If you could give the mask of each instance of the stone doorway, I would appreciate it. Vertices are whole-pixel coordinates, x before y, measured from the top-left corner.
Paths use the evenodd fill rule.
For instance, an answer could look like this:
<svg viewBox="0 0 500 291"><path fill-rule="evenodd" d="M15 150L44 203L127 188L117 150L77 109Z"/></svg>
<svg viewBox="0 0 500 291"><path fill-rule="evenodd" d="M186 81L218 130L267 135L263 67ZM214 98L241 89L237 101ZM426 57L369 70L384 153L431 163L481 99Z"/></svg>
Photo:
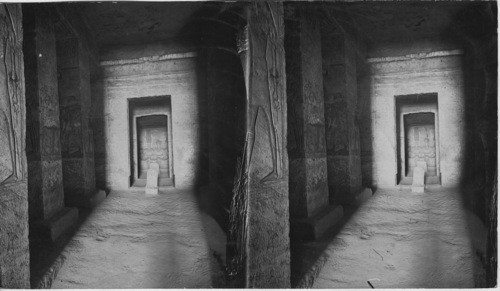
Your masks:
<svg viewBox="0 0 500 291"><path fill-rule="evenodd" d="M407 185L411 185L413 181L413 171L415 167L419 165L425 167L425 184L440 184L439 147L439 126L437 94L433 93L426 94L422 94L404 95L396 96L396 129L398 138L397 141L397 167L398 171L396 177L398 184Z"/></svg>
<svg viewBox="0 0 500 291"><path fill-rule="evenodd" d="M138 156L138 179L147 179L147 173L151 163L158 163L160 170L159 175L160 185L172 185L173 183L170 170L169 136L168 125L168 115L151 115L137 118L137 128L138 136L137 140Z"/></svg>
<svg viewBox="0 0 500 291"><path fill-rule="evenodd" d="M406 167L404 176L409 177L413 176L413 169L420 163L424 162L427 167L426 176L436 176L436 158L435 135L435 118L433 113L417 113L413 114L408 114L404 116L405 136L405 156L406 160L405 163Z"/></svg>
<svg viewBox="0 0 500 291"><path fill-rule="evenodd" d="M174 186L174 179L172 141L172 119L170 97L167 96L163 97L146 97L129 100L130 128L130 163L131 169L130 182L130 186L139 187L145 187L147 178L147 172L152 163L157 163L160 169L159 176L159 186Z"/></svg>

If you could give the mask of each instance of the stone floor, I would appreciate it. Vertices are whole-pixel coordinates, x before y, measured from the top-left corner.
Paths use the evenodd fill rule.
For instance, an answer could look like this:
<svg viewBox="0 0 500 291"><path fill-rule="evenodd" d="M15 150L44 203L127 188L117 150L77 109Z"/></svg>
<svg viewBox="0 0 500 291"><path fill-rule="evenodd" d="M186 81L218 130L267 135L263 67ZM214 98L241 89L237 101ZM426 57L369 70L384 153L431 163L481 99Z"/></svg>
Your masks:
<svg viewBox="0 0 500 291"><path fill-rule="evenodd" d="M309 247L325 248L319 259L324 265L314 282L313 288L371 288L368 281L376 288L464 288L481 287L484 278L484 274L476 252L484 252L485 242L479 238L485 237L484 228L479 221L462 208L459 191L434 187L423 193L413 193L408 190L379 190L364 204L353 213L336 235L319 242L312 243Z"/></svg>
<svg viewBox="0 0 500 291"><path fill-rule="evenodd" d="M112 191L108 196L89 216L63 251L65 261L53 283L51 288L202 288L219 287L222 275L217 258L223 261L225 254L225 235L212 218L199 210L198 203L192 190L174 190L160 191L159 196L146 196L143 191Z"/></svg>

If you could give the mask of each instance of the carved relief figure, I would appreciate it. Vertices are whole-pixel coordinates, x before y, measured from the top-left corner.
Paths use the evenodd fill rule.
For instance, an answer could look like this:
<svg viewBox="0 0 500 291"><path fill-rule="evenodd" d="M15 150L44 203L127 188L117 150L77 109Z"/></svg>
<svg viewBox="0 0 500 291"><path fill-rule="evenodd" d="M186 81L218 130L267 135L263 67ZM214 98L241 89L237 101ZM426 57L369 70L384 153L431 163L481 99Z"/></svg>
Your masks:
<svg viewBox="0 0 500 291"><path fill-rule="evenodd" d="M242 63L245 79L247 98L249 106L249 131L247 134L247 141L249 145L249 161L251 160L255 139L255 131L258 115L263 114L267 126L268 140L271 149L272 169L260 182L267 182L276 180L282 177L282 154L283 147L281 142L278 142L278 135L282 135L282 129L278 128L283 122L281 114L284 84L282 83L283 75L282 59L284 55L282 43L283 35L282 23L265 23L270 21L264 12L258 16L254 16L260 20L255 20L251 23L260 23L254 27L245 26L238 37L238 51ZM254 92L250 98L250 73L256 78L263 73L259 70L265 69L267 88L267 92ZM265 52L259 52L258 48L252 48L251 46L254 41L261 41L265 39ZM254 60L260 61L265 59L265 68L257 68L252 67ZM273 16L273 9L267 7L273 22L280 18ZM266 2L267 6L275 4Z"/></svg>
<svg viewBox="0 0 500 291"><path fill-rule="evenodd" d="M0 67L0 152L0 184L12 177L18 179L23 177L24 170L21 162L24 151L24 147L21 142L23 133L21 126L23 117L21 111L20 102L24 102L22 99L21 82L19 82L22 76L20 63L22 50L22 34L19 35L20 28L16 26L12 20L9 5L3 4L7 17L0 20L0 34L4 36L0 41Z"/></svg>
<svg viewBox="0 0 500 291"><path fill-rule="evenodd" d="M5 115L4 111L0 109L0 147L1 151L0 160L0 184L12 175L14 171L14 163L13 158L14 158L12 154L10 142L11 142L10 133L11 128L6 115Z"/></svg>

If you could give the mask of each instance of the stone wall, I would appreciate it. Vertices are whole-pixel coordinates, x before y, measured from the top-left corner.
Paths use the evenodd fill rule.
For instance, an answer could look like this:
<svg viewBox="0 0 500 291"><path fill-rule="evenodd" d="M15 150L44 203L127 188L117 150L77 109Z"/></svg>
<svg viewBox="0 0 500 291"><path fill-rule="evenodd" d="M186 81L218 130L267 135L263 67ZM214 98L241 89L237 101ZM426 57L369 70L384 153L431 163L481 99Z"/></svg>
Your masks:
<svg viewBox="0 0 500 291"><path fill-rule="evenodd" d="M190 187L196 185L200 174L200 163L201 147L198 94L195 53L180 53L133 59L121 59L111 58L101 62L101 68L100 77L94 81L92 88L93 99L103 98L102 108L94 107L94 119L97 123L102 122L102 132L99 132L96 154L100 159L97 165L97 180L105 183L106 188L117 189L128 189L130 185L131 168L130 164L128 99L133 98L167 96L171 97L172 119L173 158L175 181L175 187ZM114 53L107 54L115 57L128 49L124 47Z"/></svg>
<svg viewBox="0 0 500 291"><path fill-rule="evenodd" d="M463 126L464 108L464 88L462 51L458 50L416 54L399 57L372 58L368 59L369 70L368 91L362 93L368 95L371 100L370 105L371 111L370 118L363 119L361 137L363 146L372 148L372 162L363 160L364 175L372 177L373 186L388 187L396 186L397 162L397 155L395 103L395 96L404 95L430 93L437 93L440 142L440 151L441 183L445 186L456 186L460 183L462 167L464 132Z"/></svg>
<svg viewBox="0 0 500 291"><path fill-rule="evenodd" d="M25 105L24 67L22 45L23 40L22 11L20 4L2 4L0 8L0 37L3 50L2 63L0 70L0 145L1 152L0 159L0 288L30 288L30 284L28 228L28 213L27 164L25 152L26 114Z"/></svg>

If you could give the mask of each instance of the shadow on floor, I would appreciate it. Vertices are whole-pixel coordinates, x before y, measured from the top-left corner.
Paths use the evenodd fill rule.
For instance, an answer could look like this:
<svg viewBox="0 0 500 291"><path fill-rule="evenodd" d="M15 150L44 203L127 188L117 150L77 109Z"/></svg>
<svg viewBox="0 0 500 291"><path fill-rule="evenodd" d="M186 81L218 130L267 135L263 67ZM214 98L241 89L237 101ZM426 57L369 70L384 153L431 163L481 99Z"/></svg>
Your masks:
<svg viewBox="0 0 500 291"><path fill-rule="evenodd" d="M319 272L326 262L329 256L324 252L331 244L337 235L358 209L360 207L353 206L348 207L344 207L344 215L337 225L317 241L311 241L291 240L291 284L292 288L311 288Z"/></svg>

